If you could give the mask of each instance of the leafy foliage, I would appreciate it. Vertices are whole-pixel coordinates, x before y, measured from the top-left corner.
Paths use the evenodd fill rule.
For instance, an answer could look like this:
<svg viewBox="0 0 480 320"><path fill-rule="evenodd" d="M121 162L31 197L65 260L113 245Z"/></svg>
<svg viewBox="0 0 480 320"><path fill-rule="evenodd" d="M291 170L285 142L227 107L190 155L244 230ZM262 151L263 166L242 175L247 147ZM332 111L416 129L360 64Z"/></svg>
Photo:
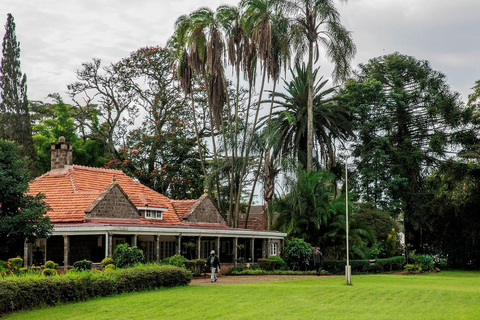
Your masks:
<svg viewBox="0 0 480 320"><path fill-rule="evenodd" d="M312 256L314 252L311 245L302 239L297 238L293 238L286 241L284 252L284 259L286 264L293 270L307 270L312 263Z"/></svg>
<svg viewBox="0 0 480 320"><path fill-rule="evenodd" d="M91 270L93 266L93 262L85 259L83 260L82 260L74 262L73 267L76 268L74 269L79 271L86 270Z"/></svg>
<svg viewBox="0 0 480 320"><path fill-rule="evenodd" d="M47 208L46 204L41 200L44 198L41 194L33 195L27 195L28 185L30 178L30 173L26 170L24 159L18 156L19 148L12 142L0 140L0 188L3 192L0 192L0 240L1 246L6 246L21 241L33 242L38 238L42 238L46 237L51 233L52 229L49 218L45 216ZM2 251L8 252L8 248L2 248Z"/></svg>
<svg viewBox="0 0 480 320"><path fill-rule="evenodd" d="M115 249L112 257L115 262L115 266L119 268L124 268L131 267L137 264L145 262L145 258L142 250L141 250L135 246L130 247L128 243L118 245Z"/></svg>
<svg viewBox="0 0 480 320"><path fill-rule="evenodd" d="M2 46L2 57L0 65L0 92L1 96L0 105L0 139L15 141L22 147L19 151L20 157L27 157L28 159L25 163L33 176L37 176L37 157L33 143L32 136L32 132L27 95L27 78L25 74L22 74L20 67L20 43L17 41L15 31L15 24L13 16L9 13L7 16L7 21L5 26L6 32L3 39Z"/></svg>
<svg viewBox="0 0 480 320"><path fill-rule="evenodd" d="M420 231L418 224L422 199L418 196L422 193L424 176L441 162L447 151L447 147L455 145L458 133L463 131L471 113L461 107L459 94L450 90L443 74L432 69L427 61L416 60L412 57L396 53L372 59L367 64L358 66L360 69L355 78L346 84L345 98L349 103L354 116L359 138L354 144L353 154L358 158L356 162L358 170L362 196L368 201L373 202L379 207L390 212L396 216L403 211L405 225L406 241L419 249L421 241Z"/></svg>

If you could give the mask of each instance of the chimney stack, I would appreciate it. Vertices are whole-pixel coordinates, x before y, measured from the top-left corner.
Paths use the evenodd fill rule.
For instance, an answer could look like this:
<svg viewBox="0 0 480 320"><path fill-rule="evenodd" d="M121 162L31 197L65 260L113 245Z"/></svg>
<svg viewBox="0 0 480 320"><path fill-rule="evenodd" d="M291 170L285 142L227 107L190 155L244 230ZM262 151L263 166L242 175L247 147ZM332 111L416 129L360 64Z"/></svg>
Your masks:
<svg viewBox="0 0 480 320"><path fill-rule="evenodd" d="M73 151L72 144L73 143L65 142L65 138L61 135L56 143L51 143L51 170L59 169L63 169L67 166L73 166L73 161L72 155Z"/></svg>

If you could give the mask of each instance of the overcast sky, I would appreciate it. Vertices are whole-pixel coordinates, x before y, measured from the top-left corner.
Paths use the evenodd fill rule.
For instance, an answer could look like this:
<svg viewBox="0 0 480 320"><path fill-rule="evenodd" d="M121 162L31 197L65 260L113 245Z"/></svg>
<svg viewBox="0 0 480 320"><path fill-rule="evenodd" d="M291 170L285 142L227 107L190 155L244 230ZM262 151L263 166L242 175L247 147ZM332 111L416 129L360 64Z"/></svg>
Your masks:
<svg viewBox="0 0 480 320"><path fill-rule="evenodd" d="M115 62L144 46L164 45L173 32L174 22L181 14L188 14L203 5L215 9L221 4L237 5L238 0L136 0L0 0L0 19L5 25L7 13L12 13L15 19L17 40L21 43L21 68L28 78L28 95L30 100L44 100L49 93L59 93L67 100L66 85L75 81L75 71L81 67L81 63L89 61L95 57L107 62ZM453 90L459 91L465 100L474 82L480 78L480 20L478 16L480 9L480 0L351 0L346 4L337 2L343 24L351 31L358 51L353 66L366 62L371 58L397 51L424 60L429 60L433 68L444 73ZM320 61L322 73L329 77L331 68L325 60ZM5 30L1 29L2 38Z"/></svg>

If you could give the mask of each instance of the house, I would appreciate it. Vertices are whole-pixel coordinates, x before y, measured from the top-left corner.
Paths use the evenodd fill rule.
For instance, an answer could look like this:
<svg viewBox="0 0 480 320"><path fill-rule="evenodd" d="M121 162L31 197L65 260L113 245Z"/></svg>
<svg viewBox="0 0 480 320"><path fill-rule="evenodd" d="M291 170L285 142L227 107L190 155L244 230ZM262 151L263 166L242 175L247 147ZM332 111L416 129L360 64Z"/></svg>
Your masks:
<svg viewBox="0 0 480 320"><path fill-rule="evenodd" d="M158 262L177 253L181 254L190 259L207 257L212 249L216 251L223 263L235 264L240 260L255 262L260 258L279 254L286 234L274 231L262 231L229 227L207 192L196 200L173 200L141 184L118 170L79 166L72 163L73 145L60 136L59 141L51 145L52 158L50 171L30 182L29 194L43 193L51 210L47 213L54 227L52 235L46 239L38 239L36 244L25 244L24 248L25 266L32 264L32 255L33 247L39 247L43 254L44 260L53 260L66 268L79 260L87 259L97 263L107 256L111 256L117 245L127 243L142 249L148 262Z"/></svg>

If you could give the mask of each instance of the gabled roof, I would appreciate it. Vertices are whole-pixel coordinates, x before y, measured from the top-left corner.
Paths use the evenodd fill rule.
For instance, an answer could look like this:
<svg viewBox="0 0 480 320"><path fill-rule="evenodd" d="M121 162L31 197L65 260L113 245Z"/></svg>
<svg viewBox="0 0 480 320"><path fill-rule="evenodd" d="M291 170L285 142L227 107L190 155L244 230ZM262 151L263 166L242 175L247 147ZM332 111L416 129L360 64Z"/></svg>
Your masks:
<svg viewBox="0 0 480 320"><path fill-rule="evenodd" d="M112 179L115 175L115 182L119 184L132 203L137 207L149 207L167 209L163 213L163 220L155 221L155 224L169 225L182 223L175 211L170 199L159 193L135 181L119 170L95 168L73 165L66 168L62 171L51 171L41 176L30 182L29 194L43 193L46 197L45 201L48 203L52 210L47 213L53 223L77 222L81 222L85 220L85 212L104 191L108 187L112 184ZM144 219L140 219L145 223L150 223Z"/></svg>
<svg viewBox="0 0 480 320"><path fill-rule="evenodd" d="M172 200L172 204L179 218L182 219L190 210L197 200Z"/></svg>
<svg viewBox="0 0 480 320"><path fill-rule="evenodd" d="M208 194L209 193L204 193L199 199L195 200L172 200L172 204L175 209L177 214L182 221L183 224L195 225L198 224L212 224L226 226L227 222L220 212L212 199Z"/></svg>

